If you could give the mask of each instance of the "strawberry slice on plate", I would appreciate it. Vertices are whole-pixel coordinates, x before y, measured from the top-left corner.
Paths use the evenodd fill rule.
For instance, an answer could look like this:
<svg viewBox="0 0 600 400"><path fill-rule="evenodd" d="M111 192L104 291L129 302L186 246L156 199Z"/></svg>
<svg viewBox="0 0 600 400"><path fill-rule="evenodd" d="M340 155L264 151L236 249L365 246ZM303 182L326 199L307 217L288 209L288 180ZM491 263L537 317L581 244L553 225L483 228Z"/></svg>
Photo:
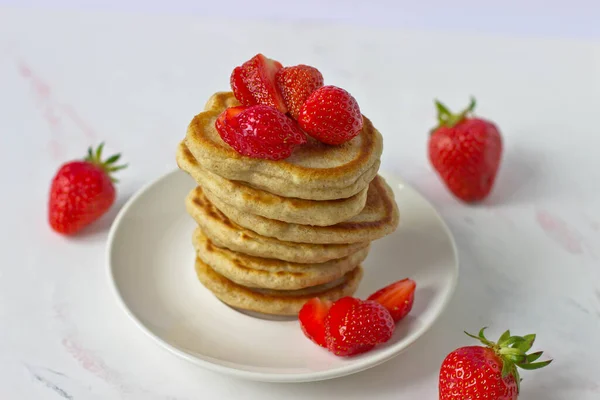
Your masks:
<svg viewBox="0 0 600 400"><path fill-rule="evenodd" d="M322 347L326 347L325 332L325 320L332 305L332 301L322 300L318 298L313 298L307 302L306 302L300 311L298 316L303 333L311 340L318 345Z"/></svg>
<svg viewBox="0 0 600 400"><path fill-rule="evenodd" d="M344 297L335 302L329 311L325 325L325 334L327 347L329 351L338 356L351 356L367 352L379 344L385 343L391 338L395 328L394 322L388 310L377 302L363 300L351 297Z"/></svg>
<svg viewBox="0 0 600 400"><path fill-rule="evenodd" d="M283 66L277 61L270 59L260 53L233 70L230 79L232 90L237 100L244 105L249 106L257 104L261 104L273 107L285 114L287 110L285 103L277 87L276 80L276 74Z"/></svg>
<svg viewBox="0 0 600 400"><path fill-rule="evenodd" d="M377 291L368 297L368 300L375 301L389 310L395 322L397 322L404 318L411 310L414 302L414 293L416 289L416 283L413 279L406 278L391 284Z"/></svg>

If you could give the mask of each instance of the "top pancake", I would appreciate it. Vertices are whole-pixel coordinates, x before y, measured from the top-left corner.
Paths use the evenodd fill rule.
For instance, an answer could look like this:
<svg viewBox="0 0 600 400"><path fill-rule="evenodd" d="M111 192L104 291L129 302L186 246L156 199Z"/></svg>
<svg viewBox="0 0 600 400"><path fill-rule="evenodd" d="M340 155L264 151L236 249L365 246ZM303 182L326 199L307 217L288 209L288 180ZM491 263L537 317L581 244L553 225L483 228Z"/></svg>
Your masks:
<svg viewBox="0 0 600 400"><path fill-rule="evenodd" d="M378 171L383 144L382 137L369 120L363 116L363 128L359 135L350 141L338 146L326 145L308 137L308 143L297 148L288 159L275 161L243 156L222 141L215 127L216 118L225 108L240 105L231 92L220 92L213 95L208 101L203 112L195 116L188 126L185 144L203 168L227 179L242 181L256 187L278 195L315 200L331 200L351 197L367 187Z"/></svg>
<svg viewBox="0 0 600 400"><path fill-rule="evenodd" d="M240 212L247 213L281 221L298 224L321 226L333 225L347 220L359 214L366 204L368 188L349 198L324 201L318 201L280 196L263 190L252 187L239 181L233 181L221 177L200 167L197 161L189 151L184 143L180 143L177 153L177 163L179 167L190 175L202 187L204 191L209 192Z"/></svg>

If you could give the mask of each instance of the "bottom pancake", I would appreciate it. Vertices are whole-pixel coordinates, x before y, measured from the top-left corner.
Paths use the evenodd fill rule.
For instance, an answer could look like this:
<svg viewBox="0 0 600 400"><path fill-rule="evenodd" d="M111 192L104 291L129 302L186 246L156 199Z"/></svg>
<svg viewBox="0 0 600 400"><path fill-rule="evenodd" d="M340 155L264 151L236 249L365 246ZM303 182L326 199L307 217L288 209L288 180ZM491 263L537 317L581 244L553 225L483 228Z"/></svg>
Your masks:
<svg viewBox="0 0 600 400"><path fill-rule="evenodd" d="M234 308L266 314L275 315L296 316L306 301L313 297L318 297L324 300L334 301L345 296L352 296L357 289L363 275L362 267L358 266L338 280L333 284L329 284L291 291L261 290L248 288L235 283L214 271L200 259L196 258L195 267L198 279L209 290L222 302Z"/></svg>

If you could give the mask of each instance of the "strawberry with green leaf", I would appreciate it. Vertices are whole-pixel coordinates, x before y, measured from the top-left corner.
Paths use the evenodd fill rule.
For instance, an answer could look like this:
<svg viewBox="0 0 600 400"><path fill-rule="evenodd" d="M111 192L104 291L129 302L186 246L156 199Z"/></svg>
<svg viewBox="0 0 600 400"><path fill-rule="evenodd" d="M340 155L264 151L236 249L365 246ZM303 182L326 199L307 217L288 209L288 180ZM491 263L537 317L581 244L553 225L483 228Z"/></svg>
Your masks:
<svg viewBox="0 0 600 400"><path fill-rule="evenodd" d="M537 362L543 352L527 353L533 345L536 335L530 334L523 336L512 336L508 330L502 334L497 343L488 340L483 333L486 328L482 328L477 336L464 332L469 336L480 341L485 346L469 346L460 348L450 353L442 363L439 376L439 400L516 400L519 394L521 380L518 369L533 370L547 366L552 360Z"/></svg>
<svg viewBox="0 0 600 400"><path fill-rule="evenodd" d="M68 162L62 165L52 180L49 197L48 208L48 218L51 228L56 232L67 235L75 234L98 219L108 211L115 201L116 193L114 185L116 179L111 175L115 172L126 167L126 165L115 165L120 158L120 154L116 154L102 161L103 142L95 151L90 147L86 158L82 160L76 160Z"/></svg>
<svg viewBox="0 0 600 400"><path fill-rule="evenodd" d="M489 195L494 185L501 162L503 150L503 140L499 129L493 122L473 115L476 103L472 98L469 107L458 113L452 113L442 102L436 101L436 106L438 114L438 124L431 132L428 143L428 156L433 167L446 186L455 197L467 203L482 201Z"/></svg>

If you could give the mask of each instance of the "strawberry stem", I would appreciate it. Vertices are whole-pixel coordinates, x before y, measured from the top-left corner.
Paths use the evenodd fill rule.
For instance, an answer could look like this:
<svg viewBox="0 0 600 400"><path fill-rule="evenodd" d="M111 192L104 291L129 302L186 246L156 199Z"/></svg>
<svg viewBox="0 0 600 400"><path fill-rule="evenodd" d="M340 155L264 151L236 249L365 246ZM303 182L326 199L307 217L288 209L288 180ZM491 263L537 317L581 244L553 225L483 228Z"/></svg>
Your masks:
<svg viewBox="0 0 600 400"><path fill-rule="evenodd" d="M114 165L121 157L120 153L110 156L107 160L103 161L102 158L102 154L104 147L104 141L94 150L91 146L88 149L87 155L83 160L98 166L98 167L102 168L109 177L113 183L119 181L110 174L112 173L125 168L129 165L125 164L121 165Z"/></svg>
<svg viewBox="0 0 600 400"><path fill-rule="evenodd" d="M438 120L438 126L432 130L434 131L442 126L444 127L451 128L455 126L469 116L474 110L476 105L476 101L474 97L471 96L469 106L457 114L453 114L443 103L436 99L435 103L438 114L437 118Z"/></svg>
<svg viewBox="0 0 600 400"><path fill-rule="evenodd" d="M513 376L517 385L517 391L520 392L520 383L521 379L519 375L518 368L526 370L533 370L545 367L552 362L552 359L540 362L533 362L540 358L543 353L543 351L527 354L535 341L536 335L532 334L522 336L511 336L509 329L504 332L496 343L490 341L485 337L484 332L487 327L483 327L479 332L477 336L465 332L468 336L478 340L487 347L491 348L502 361L502 377L504 378L509 375Z"/></svg>

